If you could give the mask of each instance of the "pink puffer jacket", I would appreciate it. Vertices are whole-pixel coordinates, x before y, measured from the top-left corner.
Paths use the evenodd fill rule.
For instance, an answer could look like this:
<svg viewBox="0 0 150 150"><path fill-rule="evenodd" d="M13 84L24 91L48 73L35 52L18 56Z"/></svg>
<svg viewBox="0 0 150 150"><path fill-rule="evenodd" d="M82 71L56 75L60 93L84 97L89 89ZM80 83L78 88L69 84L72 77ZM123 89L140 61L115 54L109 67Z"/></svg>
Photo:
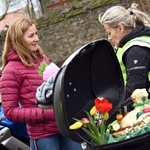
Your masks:
<svg viewBox="0 0 150 150"><path fill-rule="evenodd" d="M24 66L15 51L15 50L11 49L8 56L7 60L8 62L2 73L2 76L0 80L0 88L2 96L2 105L4 109L4 113L7 118L11 121L16 122L26 122L29 136L32 139L38 139L52 135L58 133L54 116L54 112L52 108L50 109L45 109L37 108L36 103L36 98L35 96L37 87L41 85L43 81L42 76L38 75L38 70L39 64L43 61L43 57L35 61L37 65L29 67ZM44 57L44 61L45 60L49 63L48 57ZM22 108L18 107L20 102Z"/></svg>

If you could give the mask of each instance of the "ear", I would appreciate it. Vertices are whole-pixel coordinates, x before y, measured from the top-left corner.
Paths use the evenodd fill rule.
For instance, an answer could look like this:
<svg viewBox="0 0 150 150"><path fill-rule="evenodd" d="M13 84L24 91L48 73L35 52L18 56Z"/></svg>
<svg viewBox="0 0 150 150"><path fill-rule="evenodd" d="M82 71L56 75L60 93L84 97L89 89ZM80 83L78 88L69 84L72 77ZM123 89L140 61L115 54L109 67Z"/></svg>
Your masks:
<svg viewBox="0 0 150 150"><path fill-rule="evenodd" d="M124 27L122 23L118 23L117 27L119 31L119 32L123 33L124 31Z"/></svg>

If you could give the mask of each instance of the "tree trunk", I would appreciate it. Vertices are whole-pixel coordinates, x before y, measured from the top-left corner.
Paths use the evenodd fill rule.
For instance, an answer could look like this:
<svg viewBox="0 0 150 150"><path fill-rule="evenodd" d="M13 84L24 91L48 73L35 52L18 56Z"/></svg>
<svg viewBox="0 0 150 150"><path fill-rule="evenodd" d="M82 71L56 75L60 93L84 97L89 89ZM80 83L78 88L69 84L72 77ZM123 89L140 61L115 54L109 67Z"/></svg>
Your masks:
<svg viewBox="0 0 150 150"><path fill-rule="evenodd" d="M39 0L40 5L42 14L44 14L44 9L43 5L42 0Z"/></svg>
<svg viewBox="0 0 150 150"><path fill-rule="evenodd" d="M32 0L30 0L31 8L31 13L32 19L36 19L36 16L33 5Z"/></svg>

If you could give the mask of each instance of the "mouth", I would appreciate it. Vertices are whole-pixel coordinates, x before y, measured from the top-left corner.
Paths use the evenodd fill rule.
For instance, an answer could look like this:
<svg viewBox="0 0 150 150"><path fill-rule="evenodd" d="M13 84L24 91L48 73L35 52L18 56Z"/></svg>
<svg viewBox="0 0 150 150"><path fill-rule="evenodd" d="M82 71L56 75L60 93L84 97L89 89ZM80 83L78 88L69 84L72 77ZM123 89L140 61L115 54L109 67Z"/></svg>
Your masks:
<svg viewBox="0 0 150 150"><path fill-rule="evenodd" d="M33 51L37 50L38 45L37 44L33 44L32 43L31 48Z"/></svg>
<svg viewBox="0 0 150 150"><path fill-rule="evenodd" d="M37 47L37 44L32 44L33 47Z"/></svg>

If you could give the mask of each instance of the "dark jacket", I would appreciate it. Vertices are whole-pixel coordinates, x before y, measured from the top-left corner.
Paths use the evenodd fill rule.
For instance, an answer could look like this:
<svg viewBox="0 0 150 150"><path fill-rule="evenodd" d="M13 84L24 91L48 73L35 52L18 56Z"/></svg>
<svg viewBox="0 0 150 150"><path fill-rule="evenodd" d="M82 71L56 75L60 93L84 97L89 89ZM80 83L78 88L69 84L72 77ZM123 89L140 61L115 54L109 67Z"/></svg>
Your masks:
<svg viewBox="0 0 150 150"><path fill-rule="evenodd" d="M150 86L149 80L148 78L148 74L150 70L150 50L148 47L144 47L136 45L131 47L124 53L123 58L124 65L126 66L127 77L127 81L125 93L125 99L129 98L134 90L137 89L145 88L148 90ZM120 47L122 47L129 41L137 37L144 36L150 36L150 28L142 26L138 26L137 28L125 36L120 42Z"/></svg>
<svg viewBox="0 0 150 150"><path fill-rule="evenodd" d="M2 95L2 105L4 109L4 113L7 118L11 121L16 122L26 122L29 136L32 139L38 139L52 135L58 133L58 130L56 126L53 109L45 109L37 108L36 103L36 89L41 85L43 81L42 77L38 73L38 69L39 65L43 60L43 58L38 58L35 62L36 65L28 67L27 67L23 64L18 56L15 51L16 50L11 49L8 55L7 62L8 62L4 69L2 73L2 76L0 80L0 88ZM48 58L44 56L44 60L48 60L46 61L49 62ZM17 107L20 102L21 106Z"/></svg>

